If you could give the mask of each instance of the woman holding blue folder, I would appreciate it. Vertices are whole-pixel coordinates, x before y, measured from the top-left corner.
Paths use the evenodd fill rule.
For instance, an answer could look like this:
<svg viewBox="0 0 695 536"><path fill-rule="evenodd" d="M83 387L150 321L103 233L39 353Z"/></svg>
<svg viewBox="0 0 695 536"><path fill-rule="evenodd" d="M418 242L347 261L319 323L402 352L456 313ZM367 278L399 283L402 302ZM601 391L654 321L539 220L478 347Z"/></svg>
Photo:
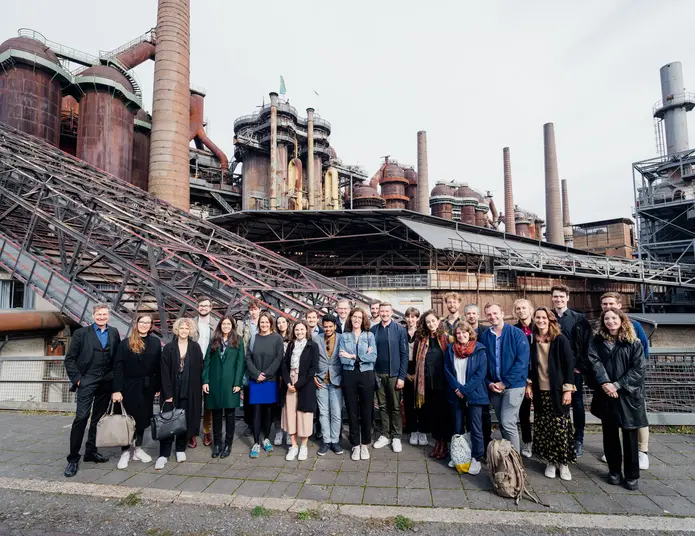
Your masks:
<svg viewBox="0 0 695 536"><path fill-rule="evenodd" d="M262 431L264 438L262 444L263 449L268 453L272 451L273 447L269 438L272 421L272 407L278 402L277 389L277 373L284 357L282 337L274 331L274 319L269 313L264 311L260 314L258 322L258 332L255 338L252 350L247 350L246 357L246 365L249 378L249 403L251 410L254 443L250 453L250 458L259 458L261 446L260 436Z"/></svg>

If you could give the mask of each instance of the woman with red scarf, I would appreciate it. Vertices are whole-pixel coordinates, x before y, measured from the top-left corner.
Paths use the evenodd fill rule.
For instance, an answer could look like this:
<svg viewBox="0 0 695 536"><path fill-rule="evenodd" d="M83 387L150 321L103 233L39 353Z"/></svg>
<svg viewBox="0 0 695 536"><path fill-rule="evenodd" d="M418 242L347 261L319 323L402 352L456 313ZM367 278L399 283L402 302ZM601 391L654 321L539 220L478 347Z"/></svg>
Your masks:
<svg viewBox="0 0 695 536"><path fill-rule="evenodd" d="M417 340L415 382L415 408L422 412L420 421L428 423L436 444L429 456L439 459L444 459L448 454L447 441L450 436L450 420L448 416L446 396L446 381L444 375L444 355L451 339L446 329L440 321L434 310L430 310L420 317L416 334Z"/></svg>
<svg viewBox="0 0 695 536"><path fill-rule="evenodd" d="M447 349L445 364L445 374L448 385L447 396L450 405L453 418L453 434L462 434L466 431L470 432L471 440L471 454L472 458L469 473L475 475L479 473L481 469L480 459L484 456L484 448L482 426L482 412L484 407L489 405L488 389L485 382L488 361L486 347L477 341L477 337L473 328L468 323L461 323L454 330L454 341Z"/></svg>

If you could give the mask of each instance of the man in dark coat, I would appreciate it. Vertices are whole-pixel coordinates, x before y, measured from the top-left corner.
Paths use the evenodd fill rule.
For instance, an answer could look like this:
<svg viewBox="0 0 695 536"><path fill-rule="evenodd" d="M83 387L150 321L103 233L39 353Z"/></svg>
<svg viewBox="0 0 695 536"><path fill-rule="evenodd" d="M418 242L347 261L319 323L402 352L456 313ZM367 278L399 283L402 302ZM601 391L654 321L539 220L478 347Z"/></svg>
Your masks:
<svg viewBox="0 0 695 536"><path fill-rule="evenodd" d="M99 463L106 463L109 458L97 452L96 443L97 423L106 411L112 392L113 367L114 357L120 342L120 336L116 328L107 326L110 316L109 305L102 303L93 306L94 324L79 329L73 334L65 360L65 367L71 383L71 391L77 391L76 400L76 415L72 425L70 437L70 453L67 458L68 463L64 474L67 478L75 476L79 470L80 451L86 426L91 414L91 421L85 448L84 460Z"/></svg>

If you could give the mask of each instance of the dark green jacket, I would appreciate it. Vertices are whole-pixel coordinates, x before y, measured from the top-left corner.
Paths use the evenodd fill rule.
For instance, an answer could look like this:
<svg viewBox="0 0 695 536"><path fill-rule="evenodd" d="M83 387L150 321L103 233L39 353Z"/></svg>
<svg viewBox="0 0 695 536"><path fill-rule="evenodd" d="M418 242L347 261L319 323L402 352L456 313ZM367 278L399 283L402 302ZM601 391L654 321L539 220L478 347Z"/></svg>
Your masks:
<svg viewBox="0 0 695 536"><path fill-rule="evenodd" d="M242 387L242 381L245 369L244 346L240 339L237 349L229 346L226 351L223 360L219 348L214 351L208 350L203 366L202 383L209 385L209 394L205 396L205 409L224 409L239 408L241 401L241 392L233 393L233 387Z"/></svg>

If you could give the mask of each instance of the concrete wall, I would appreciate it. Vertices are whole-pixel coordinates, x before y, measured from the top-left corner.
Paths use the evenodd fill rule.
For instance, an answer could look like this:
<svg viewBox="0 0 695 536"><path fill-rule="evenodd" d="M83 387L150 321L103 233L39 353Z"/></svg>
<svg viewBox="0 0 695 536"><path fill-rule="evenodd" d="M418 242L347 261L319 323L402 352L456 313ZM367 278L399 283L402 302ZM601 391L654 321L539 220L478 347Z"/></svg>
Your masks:
<svg viewBox="0 0 695 536"><path fill-rule="evenodd" d="M395 310L403 312L409 307L415 307L422 313L432 308L432 292L427 290L386 290L380 291L370 290L362 292L372 298L390 302Z"/></svg>
<svg viewBox="0 0 695 536"><path fill-rule="evenodd" d="M650 338L651 346L661 348L691 348L695 347L695 326L669 326L659 325Z"/></svg>

